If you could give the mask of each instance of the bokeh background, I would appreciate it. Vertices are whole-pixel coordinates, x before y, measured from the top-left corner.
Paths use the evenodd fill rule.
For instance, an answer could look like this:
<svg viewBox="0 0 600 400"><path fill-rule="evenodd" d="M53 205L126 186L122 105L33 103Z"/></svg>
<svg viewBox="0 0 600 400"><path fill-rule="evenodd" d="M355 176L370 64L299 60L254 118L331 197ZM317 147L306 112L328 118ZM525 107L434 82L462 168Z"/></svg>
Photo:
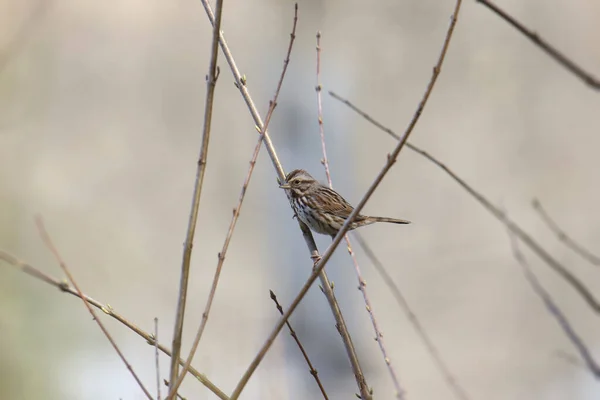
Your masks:
<svg viewBox="0 0 600 400"><path fill-rule="evenodd" d="M182 252L200 143L211 28L199 1L150 1L1 0L0 5L0 246L59 279L62 273L36 232L32 217L39 212L85 293L110 305L149 332L159 317L159 340L170 347ZM559 244L529 206L536 196L562 226L583 244L600 252L599 96L475 1L465 1L440 80L412 139L501 206L596 292L600 294L599 272ZM599 385L585 369L559 358L556 353L575 351L529 287L512 256L505 229L442 172L415 154L405 151L366 207L365 212L414 220L411 226L373 225L362 231L413 307L448 364L473 399L592 399L600 397ZM300 19L291 63L270 131L285 169L303 167L323 181L315 93L315 32L322 30L322 85L349 98L400 133L416 109L442 44L454 1L300 1ZM285 308L309 274L312 263L266 154L261 154L226 261L216 300L194 366L229 393L279 317L267 293L273 288ZM0 269L0 399L143 399L142 393L79 301L4 265ZM198 326L221 246L258 136L223 58L219 59L221 74L217 87L210 150L194 251L184 339L185 353ZM222 28L257 105L265 112L280 72L292 22L293 1L226 1ZM333 182L349 201L356 203L382 166L395 142L325 94L323 111ZM504 0L497 2L590 71L600 74L600 2L589 0ZM394 364L409 399L453 398L425 349L366 257L358 251L369 292ZM332 399L352 399L357 388L325 298L316 286L291 318ZM393 399L393 388L374 338L348 255L342 245L327 268L376 399ZM243 399L319 399L315 384L290 336L283 332L249 384ZM532 255L531 263L592 351L600 357L600 321L575 293ZM118 323L103 319L147 387L154 389L153 348ZM189 399L216 398L190 376L180 390ZM162 375L167 378L169 359L161 355ZM321 250L329 244L328 237L317 237Z"/></svg>

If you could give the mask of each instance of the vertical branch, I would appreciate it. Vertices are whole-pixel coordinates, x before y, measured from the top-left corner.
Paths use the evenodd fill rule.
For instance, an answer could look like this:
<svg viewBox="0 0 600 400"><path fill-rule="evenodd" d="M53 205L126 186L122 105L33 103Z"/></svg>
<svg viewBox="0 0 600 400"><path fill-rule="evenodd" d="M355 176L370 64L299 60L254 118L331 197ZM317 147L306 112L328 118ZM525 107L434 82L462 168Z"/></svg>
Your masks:
<svg viewBox="0 0 600 400"><path fill-rule="evenodd" d="M317 98L318 116L319 129L321 141L321 145L323 157L321 160L321 162L324 167L329 187L332 188L332 182L330 174L328 159L326 149L324 133L323 117L322 108L322 88L320 76L321 64L321 46L320 42L321 36L321 32L319 31L316 36L316 50L317 54L316 75L317 82L316 89Z"/></svg>
<svg viewBox="0 0 600 400"><path fill-rule="evenodd" d="M371 400L371 390L368 385L360 364L358 357L347 326L344 319L333 289L333 284L328 278L324 270L325 264L314 264L313 270L317 269L320 271L318 276L321 283L321 288L326 297L336 321L335 326L343 342L353 372L360 392L361 399L366 400ZM333 244L327 250L331 249L329 256L333 253L337 245L332 248ZM310 229L302 223L301 228ZM268 347L262 349L266 352ZM328 255L326 253L323 258Z"/></svg>
<svg viewBox="0 0 600 400"><path fill-rule="evenodd" d="M261 147L263 136L267 129L276 106L278 98L289 63L294 41L298 17L298 6L296 3L295 7L292 32L290 36L290 40L281 75L277 85L274 97L270 103L264 126L254 149L250 162L250 166L246 177L242 187L237 206L233 209L233 215L221 252L218 253L218 261L208 298L202 315L202 319L193 342L192 346L184 367L179 377L171 387L171 391L176 391L181 384L190 366L198 346L207 323L212 304L216 291L227 251L239 217L247 189L248 188Z"/></svg>
<svg viewBox="0 0 600 400"><path fill-rule="evenodd" d="M104 325L98 317L74 279L67 266L57 249L54 245L44 226L43 221L40 216L36 216L36 223L41 237L43 241L52 253L58 262L60 267L73 285L93 319L97 323L99 327L130 372L133 377L148 399L152 400L152 397L139 378L129 363Z"/></svg>
<svg viewBox="0 0 600 400"><path fill-rule="evenodd" d="M381 276L384 282L388 287L407 318L409 320L431 356L436 366L457 398L461 400L470 400L466 391L458 381L444 361L439 351L420 322L418 318L384 266L376 256L368 244L358 231L355 235L359 245L363 250Z"/></svg>
<svg viewBox="0 0 600 400"><path fill-rule="evenodd" d="M170 382L176 382L178 374L178 361L180 357L185 310L191 257L196 224L198 216L203 180L206 168L215 88L218 77L217 59L218 55L218 42L220 31L223 4L223 0L217 0L216 9L216 20L213 30L213 37L209 70L207 77L207 86L204 121L201 149L198 163L191 210L189 218L183 255L179 294L173 338L173 355L170 368ZM168 398L172 398L174 393L171 385Z"/></svg>
<svg viewBox="0 0 600 400"><path fill-rule="evenodd" d="M182 400L187 400L186 398L182 396L178 393L177 392L176 397L177 399ZM169 381L165 379L164 381L164 385L168 388L170 386L170 382Z"/></svg>
<svg viewBox="0 0 600 400"><path fill-rule="evenodd" d="M334 317L352 367L363 400L369 400L371 396L362 371L356 352L339 306L336 300L330 283L324 270L325 263L321 263L318 270L322 286ZM220 39L221 48L228 63L235 80L236 86L239 90L258 128L262 133L263 142L277 174L278 181L284 181L285 174L267 130L264 130L264 124L246 86L246 79L241 75L231 52L222 33ZM235 400L240 393L269 348L277 334L281 329L283 325L277 328L274 336L269 338L238 384L232 396ZM319 259L320 257L318 249L309 228L299 220L298 222L312 259ZM211 24L215 25L215 17L208 0L201 0ZM310 283L314 282L314 278Z"/></svg>
<svg viewBox="0 0 600 400"><path fill-rule="evenodd" d="M377 320L374 313L372 304L366 290L366 282L362 275L361 270L352 247L348 234L344 236L347 245L347 250L353 262L359 285L358 288L362 294L375 334L375 339L378 344L395 389L397 398L400 399L404 398L403 392L397 375L387 351L384 341L382 333L378 326ZM320 82L321 46L320 41L321 37L321 33L317 32L316 38L317 46L316 45L317 58L316 77L317 81L316 92L317 96L318 118L320 134L322 153L323 157L321 162L324 167L327 178L329 188L333 189L326 149L322 108L322 101L321 97L322 87Z"/></svg>
<svg viewBox="0 0 600 400"><path fill-rule="evenodd" d="M362 275L361 270L352 247L348 234L344 237L347 244L347 250L352 260L358 281L358 289L362 294L366 310L368 312L375 335L375 340L378 344L381 353L393 383L396 392L395 397L399 399L404 399L404 391L401 386L397 374L389 356L384 341L383 336L374 313L373 307L366 289L367 284Z"/></svg>
<svg viewBox="0 0 600 400"><path fill-rule="evenodd" d="M157 390L157 400L161 400L161 396L160 371L159 360L158 337L158 318L154 317L154 337L155 359L156 380Z"/></svg>
<svg viewBox="0 0 600 400"><path fill-rule="evenodd" d="M309 368L309 372L314 378L325 400L328 400L328 397L322 384L318 376L318 372L313 366L307 354L296 333L289 322L290 321L286 321L286 325L288 328L292 337L296 343L300 350ZM274 292L271 289L270 293L270 297L274 302L278 311L282 315L284 314L282 306L280 305Z"/></svg>

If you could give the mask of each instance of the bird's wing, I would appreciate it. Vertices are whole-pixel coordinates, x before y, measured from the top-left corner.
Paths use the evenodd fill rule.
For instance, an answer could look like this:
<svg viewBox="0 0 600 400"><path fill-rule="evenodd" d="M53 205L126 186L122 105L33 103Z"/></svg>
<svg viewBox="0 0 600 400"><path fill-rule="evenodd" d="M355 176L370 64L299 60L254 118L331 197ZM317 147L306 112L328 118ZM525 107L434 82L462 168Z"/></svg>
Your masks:
<svg viewBox="0 0 600 400"><path fill-rule="evenodd" d="M353 210L353 207L339 194L333 190L323 185L321 193L323 194L323 203L321 207L324 211L330 213L335 214L343 218L347 218Z"/></svg>

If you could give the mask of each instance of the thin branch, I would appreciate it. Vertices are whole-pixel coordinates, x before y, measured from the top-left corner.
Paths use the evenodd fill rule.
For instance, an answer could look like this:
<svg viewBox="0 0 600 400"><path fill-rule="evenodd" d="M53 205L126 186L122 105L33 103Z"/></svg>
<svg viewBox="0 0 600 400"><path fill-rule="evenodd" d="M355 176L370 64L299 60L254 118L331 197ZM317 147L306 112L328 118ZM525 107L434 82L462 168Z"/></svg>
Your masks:
<svg viewBox="0 0 600 400"><path fill-rule="evenodd" d="M600 313L600 304L589 289L573 274L563 265L552 256L517 224L504 215L504 213L490 201L463 180L444 164L427 152L408 142L407 147L428 160L440 168L473 197L489 212L499 221L504 224L528 247L552 269L576 290L594 312ZM380 129L398 140L401 138L390 129L375 120L370 116L347 100L336 94L330 91L329 94L333 97L342 102L365 119Z"/></svg>
<svg viewBox="0 0 600 400"><path fill-rule="evenodd" d="M560 326L569 340L577 350L590 371L596 379L600 379L600 366L596 363L587 346L575 331L566 317L555 302L550 294L541 284L529 265L526 259L519 249L518 244L513 232L508 230L510 241L514 257L522 267L525 277L533 290L536 294L543 302L547 310L554 318Z"/></svg>
<svg viewBox="0 0 600 400"><path fill-rule="evenodd" d="M261 147L263 134L267 129L274 111L287 69L295 37L298 15L298 7L296 3L294 14L293 26L289 44L282 72L273 99L270 103L269 108L263 129L253 152L250 162L250 166L243 184L237 205L233 210L233 215L221 252L218 253L218 261L208 298L202 315L202 319L194 340L185 365L178 379L173 386L172 390L176 391L182 382L195 354L208 320L209 315L228 248L230 242L239 217L247 189L248 188Z"/></svg>
<svg viewBox="0 0 600 400"><path fill-rule="evenodd" d="M355 232L354 234L360 246L377 270L385 283L392 293L408 320L409 320L431 356L436 366L453 392L456 398L463 400L469 400L469 396L452 372L444 360L415 313L384 266L374 253L372 249L359 232Z"/></svg>
<svg viewBox="0 0 600 400"><path fill-rule="evenodd" d="M76 289L72 287L65 281L61 281L51 276L28 264L7 252L0 250L0 259L22 272L32 277L48 284L58 289L63 292L85 300L89 304L100 310L107 315L113 318L132 331L141 337L149 344L154 346L157 342L152 335L144 331L117 312L109 304L104 304L84 294L80 294ZM227 400L230 398L215 385L205 376L192 367L189 372L200 382L222 400ZM173 353L167 348L161 344L157 344L159 350L171 358ZM184 359L179 360L180 365L184 365Z"/></svg>
<svg viewBox="0 0 600 400"><path fill-rule="evenodd" d="M221 48L234 77L236 86L239 90L248 108L259 131L263 132L262 136L265 147L275 169L280 182L285 179L285 174L267 130L264 130L264 124L246 86L246 79L242 77L224 37L221 32L220 37ZM330 283L325 272L322 268L319 276L325 294L333 314L352 367L363 400L369 400L371 396L361 368L349 333L339 306L336 300ZM298 223L312 259L319 259L320 255L310 229L298 219ZM255 360L256 365L250 368L240 382L234 393L236 398L240 394L252 373L264 355L263 353L259 360ZM215 25L215 17L208 0L201 0L211 24ZM283 325L278 328L277 333L281 329ZM268 349L268 345L264 352Z"/></svg>
<svg viewBox="0 0 600 400"><path fill-rule="evenodd" d="M400 399L404 398L404 391L401 386L398 377L392 364L385 345L382 333L378 326L377 320L374 313L372 304L366 290L366 282L362 275L361 270L352 247L348 234L344 236L347 246L347 250L352 260L359 284L358 289L362 294L375 334L375 339L379 347L393 383L396 393L396 397ZM320 79L321 49L320 38L321 40L321 33L317 31L316 40L317 63L316 70L316 76L317 82L316 89L317 99L318 119L320 134L322 153L323 157L321 162L324 167L328 182L329 188L333 189L326 149L322 108L322 101L321 97L322 87Z"/></svg>
<svg viewBox="0 0 600 400"><path fill-rule="evenodd" d="M344 238L347 244L347 250L352 260L357 278L358 282L358 289L362 294L365 304L365 308L369 316L375 335L375 340L378 344L385 363L391 378L396 392L395 397L399 399L405 399L404 393L405 393L400 384L397 374L389 356L384 341L383 336L374 313L372 304L366 290L367 283L363 276L355 254L352 247L348 234L345 234Z"/></svg>
<svg viewBox="0 0 600 400"><path fill-rule="evenodd" d="M213 36L209 69L207 77L207 87L202 141L198 163L191 209L184 247L180 285L173 339L173 348L174 356L171 360L170 373L170 382L177 382L178 370L178 365L177 361L180 357L184 319L192 249L200 202L203 180L206 168L209 141L215 88L219 72L217 67L218 49L218 40L220 32L221 19L224 0L217 0L216 5L217 13L213 31ZM173 399L177 386L170 388L167 400Z"/></svg>
<svg viewBox="0 0 600 400"><path fill-rule="evenodd" d="M324 388L318 376L318 372L313 366L307 354L296 333L289 322L290 321L286 321L286 324L290 332L290 334L296 343L302 354L306 362L309 367L309 372L314 378L322 394L324 399L328 400L328 397ZM274 302L278 311L279 311L282 316L284 313L282 306L280 305L274 292L270 289L270 297Z"/></svg>
<svg viewBox="0 0 600 400"><path fill-rule="evenodd" d="M187 400L186 398L177 393L177 395L176 393L177 399L182 400ZM169 381L165 379L164 380L164 384L168 389L169 385Z"/></svg>
<svg viewBox="0 0 600 400"><path fill-rule="evenodd" d="M320 75L321 65L321 51L322 51L320 42L321 36L321 32L319 31L316 36L316 51L317 55L316 70L316 75L317 83L315 88L317 96L318 119L319 129L321 141L321 146L323 157L321 162L324 167L328 183L330 188L332 188L332 182L330 174L329 164L327 154L325 142L323 119L322 104L322 88Z"/></svg>
<svg viewBox="0 0 600 400"><path fill-rule="evenodd" d="M154 319L154 336L155 358L155 369L156 373L157 395L157 400L161 400L161 396L160 371L159 360L158 337L158 319L156 316Z"/></svg>
<svg viewBox="0 0 600 400"><path fill-rule="evenodd" d="M315 88L317 97L318 120L322 151L323 157L321 162L324 167L329 187L332 188L332 183L324 136L324 131L322 107L322 88L320 76L321 62L321 43L320 45L321 33L319 30L316 36L316 50L317 54L316 73L317 84ZM330 283L324 282L325 286L321 285L326 296L330 296L335 299L335 296L333 292L333 287ZM348 250L356 267L358 266L355 258L347 235L345 237L348 246ZM341 333L340 329L338 324L338 330Z"/></svg>
<svg viewBox="0 0 600 400"><path fill-rule="evenodd" d="M329 279L324 270L324 263L319 276L321 285L320 286L323 293L324 293L336 321L335 326L342 340L354 374L360 393L360 397L365 400L372 400L371 389L369 388L364 375L347 326L344 319L333 289L333 284ZM304 229L309 230L304 224L299 224L304 234ZM320 260L318 252L315 260ZM312 268L316 268L316 264Z"/></svg>
<svg viewBox="0 0 600 400"><path fill-rule="evenodd" d="M515 28L539 47L557 62L588 85L593 89L600 90L600 81L589 73L584 70L574 62L543 39L536 33L529 29L489 0L474 0L478 3L482 4Z"/></svg>
<svg viewBox="0 0 600 400"><path fill-rule="evenodd" d="M457 0L455 6L441 52L437 62L433 69L432 76L429 83L413 117L410 122L403 136L391 154L388 155L386 163L361 200L354 209L338 232L333 241L320 260L316 264L310 277L290 306L278 323L238 384L231 397L232 399L236 399L247 382L257 367L283 326L300 302L326 264L348 230L354 220L381 182L384 177L394 164L399 154L419 119L440 73L450 41L455 26L462 2L461 0ZM373 396L370 392L367 395L369 399ZM364 400L363 392L361 390L361 396Z"/></svg>
<svg viewBox="0 0 600 400"><path fill-rule="evenodd" d="M45 228L42 218L37 215L36 222L40 236L45 244L54 256L63 271L75 288L79 296L97 324L127 368L148 399L152 400L152 397L139 378L125 357L108 331L98 317L95 312L86 299L70 271L51 239Z"/></svg>
<svg viewBox="0 0 600 400"><path fill-rule="evenodd" d="M579 244L566 234L549 215L542 206L541 202L537 199L532 200L532 206L546 224L551 231L556 235L558 239L580 256L595 266L600 266L600 257L594 254Z"/></svg>

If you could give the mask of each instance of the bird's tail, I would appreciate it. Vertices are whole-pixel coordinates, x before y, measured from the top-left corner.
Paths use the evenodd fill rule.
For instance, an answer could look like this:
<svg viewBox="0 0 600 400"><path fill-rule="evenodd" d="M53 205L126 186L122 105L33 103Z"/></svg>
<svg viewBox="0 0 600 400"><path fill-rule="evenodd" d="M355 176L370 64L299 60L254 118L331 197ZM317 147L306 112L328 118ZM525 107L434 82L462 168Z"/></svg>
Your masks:
<svg viewBox="0 0 600 400"><path fill-rule="evenodd" d="M407 220L391 218L387 217L376 217L370 216L365 219L369 222L367 223L383 222L399 224L410 224L411 222Z"/></svg>

